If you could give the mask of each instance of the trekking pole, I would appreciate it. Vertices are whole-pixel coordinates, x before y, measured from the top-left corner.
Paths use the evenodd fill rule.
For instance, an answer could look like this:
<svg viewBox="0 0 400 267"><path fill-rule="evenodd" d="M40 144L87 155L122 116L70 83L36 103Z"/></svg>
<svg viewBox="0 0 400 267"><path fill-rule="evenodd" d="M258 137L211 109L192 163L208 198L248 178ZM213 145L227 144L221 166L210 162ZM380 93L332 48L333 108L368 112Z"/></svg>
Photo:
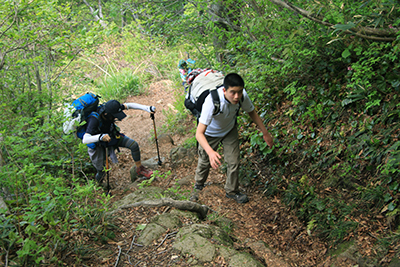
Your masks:
<svg viewBox="0 0 400 267"><path fill-rule="evenodd" d="M157 135L156 131L155 118L154 113L151 113L150 116L153 121L154 130L155 136L155 140L157 149L158 159L158 165L160 165L161 167L162 163L162 162L160 158L158 143Z"/></svg>
<svg viewBox="0 0 400 267"><path fill-rule="evenodd" d="M108 148L106 145L105 149L106 155L106 165L107 181L107 191L106 195L109 195L110 193L109 175L109 167L108 152Z"/></svg>

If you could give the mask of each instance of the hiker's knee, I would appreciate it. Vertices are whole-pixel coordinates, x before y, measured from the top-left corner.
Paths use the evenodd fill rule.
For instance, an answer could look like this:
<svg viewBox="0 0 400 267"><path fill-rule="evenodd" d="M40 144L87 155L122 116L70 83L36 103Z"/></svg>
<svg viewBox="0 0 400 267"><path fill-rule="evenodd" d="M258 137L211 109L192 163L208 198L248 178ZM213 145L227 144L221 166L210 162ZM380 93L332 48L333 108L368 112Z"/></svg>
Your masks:
<svg viewBox="0 0 400 267"><path fill-rule="evenodd" d="M139 151L139 146L137 142L135 140L131 139L130 140L128 144L128 148L133 152Z"/></svg>
<svg viewBox="0 0 400 267"><path fill-rule="evenodd" d="M121 143L120 146L123 147L130 149L133 152L139 151L139 147L138 143L134 140L126 136L124 136L124 138Z"/></svg>

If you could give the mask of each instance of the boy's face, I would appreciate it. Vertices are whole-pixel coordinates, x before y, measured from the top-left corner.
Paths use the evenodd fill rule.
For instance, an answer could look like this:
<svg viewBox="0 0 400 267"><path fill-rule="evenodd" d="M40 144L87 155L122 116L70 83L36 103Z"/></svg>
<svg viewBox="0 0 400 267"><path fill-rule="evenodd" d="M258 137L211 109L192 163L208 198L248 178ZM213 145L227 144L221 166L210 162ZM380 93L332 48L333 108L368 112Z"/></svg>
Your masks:
<svg viewBox="0 0 400 267"><path fill-rule="evenodd" d="M114 115L113 117L112 115L107 113L103 113L102 115L104 120L107 121L113 121L111 122L115 121Z"/></svg>
<svg viewBox="0 0 400 267"><path fill-rule="evenodd" d="M244 88L240 86L233 86L235 87L230 87L227 89L223 88L224 94L226 99L232 104L238 104L243 95L243 90Z"/></svg>

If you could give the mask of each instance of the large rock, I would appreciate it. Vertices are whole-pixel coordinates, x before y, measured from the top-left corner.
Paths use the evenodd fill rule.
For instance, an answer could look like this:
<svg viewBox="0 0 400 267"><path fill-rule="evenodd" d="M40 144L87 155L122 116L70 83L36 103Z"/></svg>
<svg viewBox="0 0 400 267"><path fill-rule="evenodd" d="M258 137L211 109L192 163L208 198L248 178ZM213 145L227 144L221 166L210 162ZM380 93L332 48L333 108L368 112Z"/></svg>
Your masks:
<svg viewBox="0 0 400 267"><path fill-rule="evenodd" d="M262 264L250 255L251 254L245 253L237 253L230 258L228 267L244 267L242 266L251 267L263 267L264 265Z"/></svg>
<svg viewBox="0 0 400 267"><path fill-rule="evenodd" d="M204 262L211 262L214 258L216 254L216 247L209 241L205 238L199 235L200 234L191 233L182 238L172 246L179 251L184 254L189 254L195 256L199 261Z"/></svg>
<svg viewBox="0 0 400 267"><path fill-rule="evenodd" d="M159 225L162 226L167 229L172 229L183 226L182 225L182 222L180 221L179 216L171 214L172 213L167 213L159 215L158 215L152 218L151 222Z"/></svg>
<svg viewBox="0 0 400 267"><path fill-rule="evenodd" d="M180 147L174 147L170 152L170 160L172 165L174 166L182 164L186 166L188 166L192 164L196 159L197 152L196 148L190 148L190 149L182 147L178 146Z"/></svg>
<svg viewBox="0 0 400 267"><path fill-rule="evenodd" d="M143 245L146 246L150 245L153 241L158 239L167 229L155 223L149 223L151 224L147 224L145 228L141 234L138 239L138 243Z"/></svg>
<svg viewBox="0 0 400 267"><path fill-rule="evenodd" d="M186 226L180 229L179 234L178 232L177 238L185 239L184 238L184 237L192 234L196 234L201 236L205 238L212 239L220 244L229 245L233 245L233 241L232 240L227 233L223 231L219 228L215 226L210 225L198 224L194 224L192 225Z"/></svg>
<svg viewBox="0 0 400 267"><path fill-rule="evenodd" d="M127 195L123 198L120 200L115 202L112 209L117 209L121 206L132 204L136 202L138 202L151 199L155 199L159 198L160 195L164 193L163 189L158 187L149 186L141 189L139 189L132 193Z"/></svg>
<svg viewBox="0 0 400 267"><path fill-rule="evenodd" d="M193 185L195 181L194 176L194 174L189 174L191 175L188 175L177 181L177 185L182 186L191 186Z"/></svg>
<svg viewBox="0 0 400 267"><path fill-rule="evenodd" d="M259 257L259 258L263 258L268 267L289 267L289 265L283 260L276 255L263 241L249 240L249 242L245 245L251 248L255 255Z"/></svg>
<svg viewBox="0 0 400 267"><path fill-rule="evenodd" d="M244 266L259 267L265 266L254 258L254 257L247 253L236 251L233 247L233 242L229 235L216 226L199 224L195 224L187 226L180 229L173 247L184 255L188 254L194 256L199 262L206 263L213 262L217 257L221 257L232 267L242 267Z"/></svg>
<svg viewBox="0 0 400 267"><path fill-rule="evenodd" d="M173 209L170 213L179 217L180 218L187 218L192 221L197 223L201 221L198 215L199 214L195 212L185 211L177 209Z"/></svg>
<svg viewBox="0 0 400 267"><path fill-rule="evenodd" d="M169 144L169 143L173 145L175 145L173 138L172 139L171 135L167 134L160 134L158 137L158 143L161 144Z"/></svg>

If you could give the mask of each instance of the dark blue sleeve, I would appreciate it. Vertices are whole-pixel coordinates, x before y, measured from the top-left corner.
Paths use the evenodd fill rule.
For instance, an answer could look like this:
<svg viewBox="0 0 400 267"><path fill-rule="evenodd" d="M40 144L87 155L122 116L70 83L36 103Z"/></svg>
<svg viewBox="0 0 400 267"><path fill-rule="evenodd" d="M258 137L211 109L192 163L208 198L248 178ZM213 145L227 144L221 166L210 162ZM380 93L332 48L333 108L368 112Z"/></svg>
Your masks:
<svg viewBox="0 0 400 267"><path fill-rule="evenodd" d="M87 119L86 133L90 134L91 135L99 134L100 133L99 128L99 120L95 117L92 116Z"/></svg>

